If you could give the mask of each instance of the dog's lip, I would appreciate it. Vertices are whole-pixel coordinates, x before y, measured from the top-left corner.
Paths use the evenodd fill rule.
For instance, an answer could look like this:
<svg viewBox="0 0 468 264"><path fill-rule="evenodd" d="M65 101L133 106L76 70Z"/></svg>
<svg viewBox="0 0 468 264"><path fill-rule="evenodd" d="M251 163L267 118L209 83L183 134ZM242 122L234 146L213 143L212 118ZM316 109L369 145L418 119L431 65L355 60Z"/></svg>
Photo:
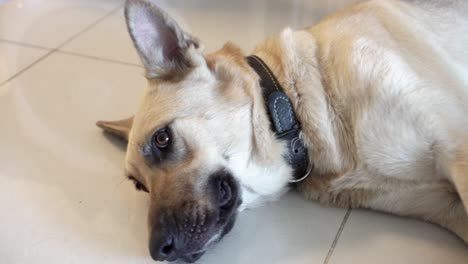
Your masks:
<svg viewBox="0 0 468 264"><path fill-rule="evenodd" d="M196 262L198 260L203 256L206 251L204 249L203 251L199 251L197 252L184 255L182 258L185 262L192 263Z"/></svg>

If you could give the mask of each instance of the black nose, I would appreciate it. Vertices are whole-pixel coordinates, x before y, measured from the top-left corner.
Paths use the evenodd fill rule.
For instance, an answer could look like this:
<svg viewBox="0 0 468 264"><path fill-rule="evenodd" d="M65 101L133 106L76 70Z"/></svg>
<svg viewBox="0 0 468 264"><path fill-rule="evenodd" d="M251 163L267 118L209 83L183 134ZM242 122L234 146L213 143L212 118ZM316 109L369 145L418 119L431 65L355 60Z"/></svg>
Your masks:
<svg viewBox="0 0 468 264"><path fill-rule="evenodd" d="M160 232L156 233L154 230L151 237L150 246L150 253L153 259L157 261L173 261L177 258L175 250L175 240L173 236L164 235Z"/></svg>
<svg viewBox="0 0 468 264"><path fill-rule="evenodd" d="M232 187L228 179L224 178L225 179L219 179L217 189L218 187L217 193L218 191L218 205L219 207L223 207L227 205L231 201L233 193L232 192Z"/></svg>
<svg viewBox="0 0 468 264"><path fill-rule="evenodd" d="M222 218L229 216L238 204L238 188L237 183L233 176L229 172L222 170L215 173L212 177L215 196L215 200L219 209L219 217Z"/></svg>

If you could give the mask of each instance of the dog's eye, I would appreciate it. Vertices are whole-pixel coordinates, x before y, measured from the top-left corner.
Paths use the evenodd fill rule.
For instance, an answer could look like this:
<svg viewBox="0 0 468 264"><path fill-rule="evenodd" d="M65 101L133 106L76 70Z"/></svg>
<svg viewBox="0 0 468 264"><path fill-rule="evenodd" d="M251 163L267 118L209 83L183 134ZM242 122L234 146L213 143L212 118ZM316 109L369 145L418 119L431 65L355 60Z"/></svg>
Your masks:
<svg viewBox="0 0 468 264"><path fill-rule="evenodd" d="M132 180L134 184L136 189L139 191L143 191L149 193L148 189L140 182L135 178L132 176L128 176L129 179Z"/></svg>
<svg viewBox="0 0 468 264"><path fill-rule="evenodd" d="M159 130L154 134L153 138L153 142L155 146L159 149L164 149L168 147L170 143L171 140L170 135L167 129L165 128Z"/></svg>

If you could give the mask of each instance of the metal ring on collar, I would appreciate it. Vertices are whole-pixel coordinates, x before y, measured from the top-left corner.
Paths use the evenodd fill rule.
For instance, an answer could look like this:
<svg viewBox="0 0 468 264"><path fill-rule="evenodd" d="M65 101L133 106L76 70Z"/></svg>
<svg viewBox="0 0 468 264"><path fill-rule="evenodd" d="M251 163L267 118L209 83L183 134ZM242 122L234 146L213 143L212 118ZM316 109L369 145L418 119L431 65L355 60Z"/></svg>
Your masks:
<svg viewBox="0 0 468 264"><path fill-rule="evenodd" d="M294 179L289 181L289 183L297 183L302 181L308 177L311 173L313 169L314 166L312 165L310 165L306 174L300 178L298 179Z"/></svg>

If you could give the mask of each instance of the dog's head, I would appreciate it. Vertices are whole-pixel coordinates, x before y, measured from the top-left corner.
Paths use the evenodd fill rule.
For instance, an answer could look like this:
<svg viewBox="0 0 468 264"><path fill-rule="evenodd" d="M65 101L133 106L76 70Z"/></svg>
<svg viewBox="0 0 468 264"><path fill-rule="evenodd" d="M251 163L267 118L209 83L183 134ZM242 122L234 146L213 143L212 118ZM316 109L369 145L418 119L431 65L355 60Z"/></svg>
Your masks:
<svg viewBox="0 0 468 264"><path fill-rule="evenodd" d="M266 198L275 197L284 191L290 170L281 156L283 147L269 129L269 121L264 109L257 77L247 64L240 50L232 44L227 44L219 51L205 56L199 41L185 32L167 14L150 2L141 0L131 0L126 3L125 14L130 35L145 67L148 84L138 110L132 118L113 122L98 122L99 127L128 140L125 169L128 176L135 182L137 189L148 192L151 200L148 220L150 232L150 253L155 260L172 260L180 259L190 262L197 260L205 251L209 245L223 237L232 228L239 208L251 206Z"/></svg>

